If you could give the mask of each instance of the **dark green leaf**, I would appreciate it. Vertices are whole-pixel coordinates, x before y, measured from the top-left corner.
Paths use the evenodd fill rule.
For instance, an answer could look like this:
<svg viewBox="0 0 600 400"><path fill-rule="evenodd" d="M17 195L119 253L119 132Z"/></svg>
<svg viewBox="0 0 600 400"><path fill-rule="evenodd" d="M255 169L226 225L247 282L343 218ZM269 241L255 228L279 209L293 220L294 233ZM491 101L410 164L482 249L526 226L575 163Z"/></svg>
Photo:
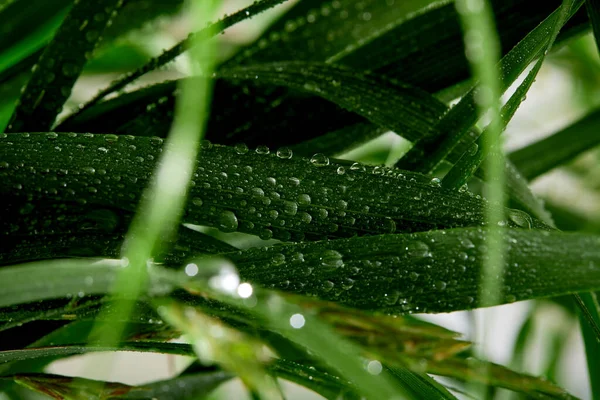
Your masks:
<svg viewBox="0 0 600 400"><path fill-rule="evenodd" d="M586 7L592 26L597 46L600 52L600 44L599 40L600 36L600 1L596 0L585 0Z"/></svg>
<svg viewBox="0 0 600 400"><path fill-rule="evenodd" d="M110 24L123 0L81 0L74 5L53 39L43 52L26 87L20 99L7 131L17 132L25 130L44 131L49 130L71 92L73 86L87 60L96 46L106 26Z"/></svg>
<svg viewBox="0 0 600 400"><path fill-rule="evenodd" d="M198 32L193 33L184 40L162 54L158 57L151 60L146 64L140 68L127 74L96 95L93 99L84 106L82 110L92 106L109 94L121 89L141 76L166 64L182 53L195 41L208 39L214 35L240 22L250 18L288 0L262 0L255 2L247 8L238 11L218 21Z"/></svg>
<svg viewBox="0 0 600 400"><path fill-rule="evenodd" d="M350 69L318 63L292 62L282 62L219 70L218 76L234 80L256 80L303 91L320 96L362 116L375 124L396 132L407 139L413 141L422 139L446 109L445 105L424 91L397 81L385 79L375 75L364 74Z"/></svg>
<svg viewBox="0 0 600 400"><path fill-rule="evenodd" d="M229 147L205 144L187 204L184 222L214 226L225 232L238 231L257 235L264 239L297 240L303 238L343 237L369 233L387 233L424 230L434 227L476 226L484 223L485 201L467 192L448 191L440 187L436 180L416 173L348 163L335 163L321 154L309 159L293 156L289 150L282 149L270 155L264 146L250 152L245 146ZM0 170L0 193L14 197L16 187L22 206L31 209L30 202L42 198L53 201L82 202L131 211L135 209L139 198L162 148L162 139L107 135L49 133L45 134L7 134L0 137L0 152L4 168ZM521 212L509 212L509 226L544 227L542 223ZM2 228L6 234L29 231L31 227L9 220ZM67 214L58 208L57 214Z"/></svg>
<svg viewBox="0 0 600 400"><path fill-rule="evenodd" d="M398 163L400 167L427 173L431 171L450 154L457 144L463 141L469 141L468 134L471 127L477 122L478 116L476 109L476 97L479 89L477 85L453 107L436 126L429 138L424 140L418 144ZM512 84L531 62L548 51L560 29L577 10L583 2L582 0L565 0L561 6L532 31L509 52L499 63L503 93Z"/></svg>
<svg viewBox="0 0 600 400"><path fill-rule="evenodd" d="M511 153L509 157L528 180L532 180L541 175L571 160L578 155L597 146L600 142L600 111L595 111L577 122L561 130L546 138Z"/></svg>

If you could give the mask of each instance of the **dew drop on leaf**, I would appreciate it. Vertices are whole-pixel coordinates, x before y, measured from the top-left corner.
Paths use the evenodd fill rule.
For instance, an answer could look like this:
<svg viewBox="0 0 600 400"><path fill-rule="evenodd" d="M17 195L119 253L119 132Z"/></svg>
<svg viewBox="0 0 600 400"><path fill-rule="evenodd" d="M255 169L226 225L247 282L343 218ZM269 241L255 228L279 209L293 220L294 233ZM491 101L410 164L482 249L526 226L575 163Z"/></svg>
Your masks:
<svg viewBox="0 0 600 400"><path fill-rule="evenodd" d="M330 162L328 157L321 153L316 153L311 157L310 162L314 165L318 167L328 166Z"/></svg>
<svg viewBox="0 0 600 400"><path fill-rule="evenodd" d="M277 157L281 158L282 159L291 159L293 155L293 153L291 149L287 147L281 147L277 152Z"/></svg>
<svg viewBox="0 0 600 400"><path fill-rule="evenodd" d="M240 155L246 154L249 151L247 145L243 143L239 143L234 146L234 148L235 152Z"/></svg>
<svg viewBox="0 0 600 400"><path fill-rule="evenodd" d="M527 213L517 210L512 209L508 211L508 217L513 223L522 228L531 229L533 223L531 217Z"/></svg>
<svg viewBox="0 0 600 400"><path fill-rule="evenodd" d="M342 254L335 250L326 250L321 254L320 259L322 266L330 269L335 269L345 266L342 258Z"/></svg>
<svg viewBox="0 0 600 400"><path fill-rule="evenodd" d="M268 147L263 145L259 146L258 146L255 151L258 154L265 155L270 153L270 151Z"/></svg>
<svg viewBox="0 0 600 400"><path fill-rule="evenodd" d="M238 226L238 220L236 215L232 211L228 210L225 210L220 213L218 221L218 228L224 232L233 232L237 230Z"/></svg>

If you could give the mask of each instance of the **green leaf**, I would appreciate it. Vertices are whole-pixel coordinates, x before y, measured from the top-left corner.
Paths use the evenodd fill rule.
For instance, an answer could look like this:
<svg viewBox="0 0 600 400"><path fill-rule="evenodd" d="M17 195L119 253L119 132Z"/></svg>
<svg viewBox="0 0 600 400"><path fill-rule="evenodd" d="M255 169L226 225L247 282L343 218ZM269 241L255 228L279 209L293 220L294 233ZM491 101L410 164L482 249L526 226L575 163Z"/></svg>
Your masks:
<svg viewBox="0 0 600 400"><path fill-rule="evenodd" d="M598 357L600 354L600 346L598 329L600 322L599 304L595 293L590 293L576 299L581 305L579 311L581 332L583 337L585 346L589 378L593 396L600 394L600 363Z"/></svg>
<svg viewBox="0 0 600 400"><path fill-rule="evenodd" d="M600 36L600 2L597 0L586 0L585 3L587 12L589 16L592 26L593 31L597 46L600 52L600 44L599 40Z"/></svg>
<svg viewBox="0 0 600 400"><path fill-rule="evenodd" d="M281 398L280 390L275 380L267 374L264 366L271 358L261 341L254 339L235 329L230 327L192 307L182 305L172 301L160 301L157 308L163 319L183 332L189 340L201 362L206 363L216 363L241 378L247 387L265 399L276 399Z"/></svg>
<svg viewBox="0 0 600 400"><path fill-rule="evenodd" d="M53 346L0 351L0 363L29 360L33 359L58 356L63 357L97 352L118 351L149 352L165 354L184 355L189 356L193 355L193 350L190 345L177 343L149 342L139 342L122 343L118 346L111 347L87 345L82 344L63 346Z"/></svg>
<svg viewBox="0 0 600 400"><path fill-rule="evenodd" d="M129 386L121 383L103 382L81 378L76 378L47 374L37 374L17 375L10 377L20 384L28 388L57 399L79 399L86 400L92 398L131 399L144 399L159 398L163 400L191 400L205 396L222 383L231 378L230 374L218 370L201 373L185 375L141 386Z"/></svg>
<svg viewBox="0 0 600 400"><path fill-rule="evenodd" d="M158 57L154 58L143 66L125 75L112 84L107 88L101 91L94 98L81 108L82 111L90 107L108 95L123 88L141 76L166 64L188 49L191 44L210 39L214 35L240 22L248 19L288 0L262 0L253 3L252 5L223 18L198 32L192 33L187 38L163 53Z"/></svg>
<svg viewBox="0 0 600 400"><path fill-rule="evenodd" d="M431 171L451 153L458 143L469 140L467 136L471 127L477 122L478 116L475 111L476 105L476 96L480 89L476 86L456 104L436 126L429 138L416 145L397 165L403 168L412 169L426 173ZM532 31L521 41L500 61L499 66L501 77L501 85L502 94L511 85L532 61L546 52L550 47L559 30L577 10L583 2L582 0L565 0L561 6Z"/></svg>
<svg viewBox="0 0 600 400"><path fill-rule="evenodd" d="M290 360L283 359L279 359L269 366L269 371L279 378L283 378L303 386L317 393L326 398L340 398L338 397L353 399L357 396L355 390L349 389L353 387L352 383L344 380L336 376L318 368Z"/></svg>
<svg viewBox="0 0 600 400"><path fill-rule="evenodd" d="M366 118L375 124L396 132L409 140L417 140L423 137L446 109L445 105L425 92L405 84L373 75L364 74L350 69L317 63L293 62L282 62L219 70L218 76L235 80L256 80L307 92L318 95Z"/></svg>
<svg viewBox="0 0 600 400"><path fill-rule="evenodd" d="M403 382L405 386L411 388L420 398L427 399L454 400L457 398L450 393L447 389L425 373L419 373L411 371L405 368L396 367L386 369L399 381Z"/></svg>
<svg viewBox="0 0 600 400"><path fill-rule="evenodd" d="M522 172L524 177L531 180L571 160L580 154L597 146L600 142L599 125L600 127L600 111L596 111L548 137L509 154L510 159L514 162L515 166Z"/></svg>
<svg viewBox="0 0 600 400"><path fill-rule="evenodd" d="M490 135L489 126L477 139L470 151L464 153L442 180L442 184L444 187L457 189L468 182L480 165L487 156L489 151L484 144L485 140ZM503 126L505 126L510 122L534 81L543 63L544 57L540 57L534 66L507 102L502 108L502 118Z"/></svg>
<svg viewBox="0 0 600 400"><path fill-rule="evenodd" d="M5 5L0 11L0 21L11 21L3 26L3 35L0 41L0 71L4 72L7 68L14 66L19 62L42 48L45 43L49 41L62 22L71 5L72 0L58 0L51 2L40 0L27 1L17 0Z"/></svg>
<svg viewBox="0 0 600 400"><path fill-rule="evenodd" d="M20 99L9 126L7 130L14 132L26 130L43 131L49 130L71 92L73 85L107 25L109 25L119 7L123 2L119 0L81 0L74 5L53 39L43 52L26 87Z"/></svg>
<svg viewBox="0 0 600 400"><path fill-rule="evenodd" d="M9 267L3 267L0 271L2 278L0 297L0 307L6 307L11 305L67 296L71 297L106 293L114 281L115 273L120 267L119 261L99 260L88 261L74 260L59 260L55 261L47 261ZM31 279L35 275L35 280Z"/></svg>
<svg viewBox="0 0 600 400"><path fill-rule="evenodd" d="M261 285L270 285L300 294L316 295L322 299L336 301L357 308L403 313L420 312L448 312L473 308L479 303L479 278L482 260L485 255L484 231L478 227L404 235L387 235L275 246L268 248L250 249L238 255L230 255L238 267L243 278ZM595 290L598 286L599 256L594 250L599 240L597 236L555 232L515 230L511 229L507 231L506 275L502 286L502 295L497 304ZM566 262L571 266L568 271L563 268Z"/></svg>
<svg viewBox="0 0 600 400"><path fill-rule="evenodd" d="M444 190L435 180L416 173L342 162L335 163L321 154L310 159L294 157L286 148L270 154L264 146L249 152L246 146L228 147L205 143L182 221L216 227L225 232L238 231L257 235L264 239L298 240L304 238L344 237L356 235L426 230L435 227L477 226L484 223L485 201L469 193ZM0 170L0 193L13 197L17 187L19 196L56 201L77 201L131 211L137 207L138 200L162 149L162 139L108 135L76 134L9 134L0 139L0 152L5 168ZM508 226L545 228L543 224L518 211L509 212ZM23 228L9 220L4 229L7 234ZM58 215L69 214L59 209ZM23 208L28 200L21 199ZM94 183L101 178L102 185ZM43 187L43 194L36 190ZM40 169L48 172L36 173Z"/></svg>

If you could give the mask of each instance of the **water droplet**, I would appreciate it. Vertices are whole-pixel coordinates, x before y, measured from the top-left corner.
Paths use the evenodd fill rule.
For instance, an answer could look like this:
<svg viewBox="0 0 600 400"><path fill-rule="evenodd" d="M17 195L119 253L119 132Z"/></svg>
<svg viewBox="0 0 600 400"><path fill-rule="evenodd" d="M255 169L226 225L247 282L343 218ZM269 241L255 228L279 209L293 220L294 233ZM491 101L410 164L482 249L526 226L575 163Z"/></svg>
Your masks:
<svg viewBox="0 0 600 400"><path fill-rule="evenodd" d="M335 250L326 250L321 254L320 259L322 266L330 269L336 269L345 265L342 258L342 254Z"/></svg>
<svg viewBox="0 0 600 400"><path fill-rule="evenodd" d="M316 153L311 157L310 162L314 165L318 167L328 166L330 162L328 157L321 153Z"/></svg>
<svg viewBox="0 0 600 400"><path fill-rule="evenodd" d="M258 146L255 151L258 155L259 154L265 155L270 153L270 151L268 147L263 145L259 146Z"/></svg>
<svg viewBox="0 0 600 400"><path fill-rule="evenodd" d="M218 228L224 232L233 232L237 230L238 226L238 220L236 216L231 210L225 210L220 213L218 221Z"/></svg>
<svg viewBox="0 0 600 400"><path fill-rule="evenodd" d="M290 148L286 147L281 147L277 152L277 157L281 158L282 159L291 159L293 155L293 151Z"/></svg>
<svg viewBox="0 0 600 400"><path fill-rule="evenodd" d="M366 368L368 372L372 375L380 375L383 369L382 363L376 360L373 360L368 363Z"/></svg>
<svg viewBox="0 0 600 400"><path fill-rule="evenodd" d="M291 201L284 201L284 205L283 212L288 215L292 215L292 216L297 214L298 206L299 205L295 202Z"/></svg>
<svg viewBox="0 0 600 400"><path fill-rule="evenodd" d="M415 241L407 244L406 249L409 256L418 258L431 257L432 255L430 251L429 246L423 242L419 241Z"/></svg>
<svg viewBox="0 0 600 400"><path fill-rule="evenodd" d="M533 222L531 218L527 213L517 210L512 209L508 211L508 218L516 225L522 228L528 229L532 229Z"/></svg>
<svg viewBox="0 0 600 400"><path fill-rule="evenodd" d="M50 140L56 139L58 138L58 134L54 132L49 132L51 133L47 133L46 136L47 139L52 139Z"/></svg>
<svg viewBox="0 0 600 400"><path fill-rule="evenodd" d="M298 203L301 205L310 205L311 203L311 199L310 195L306 194L302 194L298 195Z"/></svg>
<svg viewBox="0 0 600 400"><path fill-rule="evenodd" d="M447 285L446 282L439 280L437 280L434 284L435 289L441 290L445 290Z"/></svg>
<svg viewBox="0 0 600 400"><path fill-rule="evenodd" d="M234 149L236 153L242 155L248 153L249 150L247 145L243 143L239 143L234 146Z"/></svg>
<svg viewBox="0 0 600 400"><path fill-rule="evenodd" d="M331 281L327 280L328 281L323 282L321 286L321 289L325 292L329 292L334 288L335 284Z"/></svg>
<svg viewBox="0 0 600 400"><path fill-rule="evenodd" d="M203 200L201 198L195 197L192 200L192 202L194 205L199 207L203 205Z"/></svg>
<svg viewBox="0 0 600 400"><path fill-rule="evenodd" d="M435 177L433 178L432 178L430 182L432 186L439 187L441 187L441 180L439 178Z"/></svg>
<svg viewBox="0 0 600 400"><path fill-rule="evenodd" d="M298 314L293 314L290 318L290 325L295 329L301 329L305 324L305 318L302 314L296 313Z"/></svg>
<svg viewBox="0 0 600 400"><path fill-rule="evenodd" d="M336 169L338 175L344 175L346 171L344 167L342 166L341 166L337 168L337 171Z"/></svg>
<svg viewBox="0 0 600 400"><path fill-rule="evenodd" d="M273 264L276 265L280 265L284 263L286 259L285 255L280 253L273 256Z"/></svg>
<svg viewBox="0 0 600 400"><path fill-rule="evenodd" d="M351 170L356 171L365 172L366 170L365 166L359 163L353 163L350 168Z"/></svg>

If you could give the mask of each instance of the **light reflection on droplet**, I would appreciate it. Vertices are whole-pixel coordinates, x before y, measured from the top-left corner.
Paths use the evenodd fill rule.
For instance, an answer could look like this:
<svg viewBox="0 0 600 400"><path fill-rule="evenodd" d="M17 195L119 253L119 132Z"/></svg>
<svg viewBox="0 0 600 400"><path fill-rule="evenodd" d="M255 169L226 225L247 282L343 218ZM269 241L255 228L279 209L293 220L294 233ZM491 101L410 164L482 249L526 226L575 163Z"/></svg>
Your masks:
<svg viewBox="0 0 600 400"><path fill-rule="evenodd" d="M369 362L367 366L367 370L370 374L375 375L379 375L382 371L383 368L381 363L377 360L373 360Z"/></svg>
<svg viewBox="0 0 600 400"><path fill-rule="evenodd" d="M199 270L198 266L196 264L192 263L186 265L185 270L186 275L192 277L197 275Z"/></svg>
<svg viewBox="0 0 600 400"><path fill-rule="evenodd" d="M301 314L295 314L290 317L290 324L293 328L297 329L301 329L305 324L305 317Z"/></svg>
<svg viewBox="0 0 600 400"><path fill-rule="evenodd" d="M238 286L237 291L238 295L242 298L248 298L252 295L253 291L253 288L251 284L247 283L243 283Z"/></svg>

